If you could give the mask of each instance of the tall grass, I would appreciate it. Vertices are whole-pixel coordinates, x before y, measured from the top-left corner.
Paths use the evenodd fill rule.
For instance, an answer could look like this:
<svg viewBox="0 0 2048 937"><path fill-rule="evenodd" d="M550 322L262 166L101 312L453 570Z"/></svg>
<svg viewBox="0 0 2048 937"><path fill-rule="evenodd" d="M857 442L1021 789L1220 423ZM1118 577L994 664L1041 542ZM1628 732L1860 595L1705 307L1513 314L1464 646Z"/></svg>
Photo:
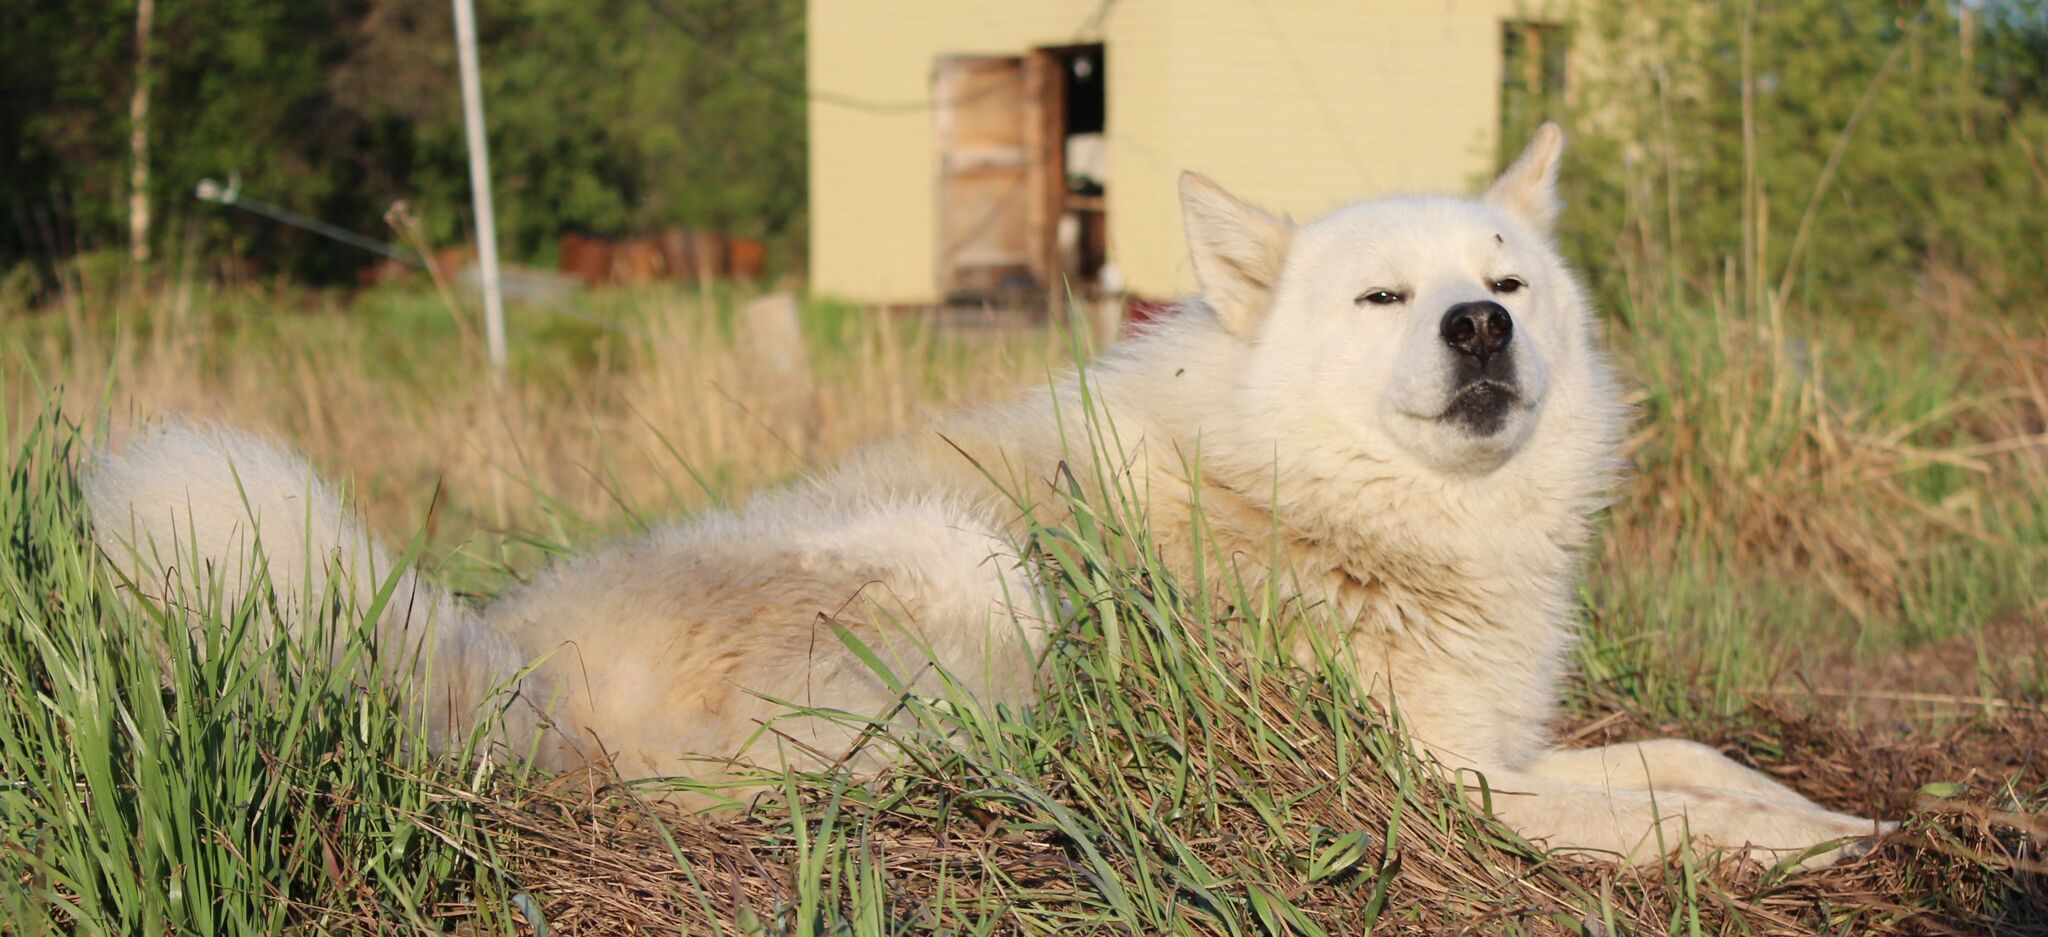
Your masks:
<svg viewBox="0 0 2048 937"><path fill-rule="evenodd" d="M1761 265L1720 284L1683 283L1634 260L1633 285L1610 321L1610 342L1637 392L1636 478L1620 493L1588 583L1578 731L1673 721L1726 740L1835 807L1899 812L1918 786L1975 798L1921 813L1879 862L1820 877L1727 868L1700 854L1640 873L1550 859L1498 828L1414 759L1329 653L1304 670L1284 652L1292 635L1319 623L1272 617L1258 595L1219 609L1164 574L1134 503L1106 466L1079 465L1034 553L1064 619L1040 704L1023 710L907 694L866 743L895 749L899 766L872 780L832 773L755 778L770 794L722 816L683 817L600 774L528 778L483 755L424 756L413 719L373 669L364 609L331 602L306 635L283 639L266 589L230 606L206 590L163 607L133 604L90 545L71 470L83 447L148 414L171 409L273 431L304 447L329 476L354 478L375 528L433 558L466 591L490 593L587 541L737 499L944 405L971 403L1044 378L1059 343L1045 332L955 330L808 305L809 390L793 397L748 350L742 317L656 292L594 298L579 317L531 311L515 320L513 380L494 391L462 322L436 297L388 291L350 302L172 286L75 292L50 309L6 311L0 581L0 912L20 931L213 933L400 928L613 933L636 928L705 933L1357 932L1852 933L1937 925L1962 930L2043 925L2039 818L2048 780L2037 763L1950 745L1879 795L1824 779L1877 741L1796 722L1896 690L1917 700L1906 716L1975 717L2010 750L2039 747L2048 670L2037 653L2048 614L2048 339L2039 324L1987 309L1965 282L1932 271L1891 309L1846 322L1772 303Z"/></svg>
<svg viewBox="0 0 2048 937"><path fill-rule="evenodd" d="M1968 280L1937 265L1899 289L1896 305L1849 317L1816 314L1765 288L1781 271L1730 263L1723 282L1700 285L1653 261L1666 246L1644 224L1611 325L1612 345L1638 391L1640 428L1630 445L1638 476L1617 506L1591 599L1601 660L1588 662L1600 677L1636 674L1636 691L1669 711L1740 706L1746 694L1790 681L1851 683L1874 662L1915 653L1952 654L1996 625L2000 640L2039 644L2048 623L2048 338L2039 321L1994 308ZM2043 698L2042 668L2030 660L2026 667L1986 669L1980 686L1909 686L1905 689ZM1881 668L1889 680L1915 683L1909 666ZM1768 240L1760 212L1753 243Z"/></svg>
<svg viewBox="0 0 2048 937"><path fill-rule="evenodd" d="M17 545L0 570L4 810L0 860L9 919L24 930L208 933L446 928L471 932L828 934L1101 932L1314 935L1363 932L1858 932L1922 914L1977 924L2038 921L2006 840L1993 840L1976 870L1873 891L1853 879L1833 892L1780 870L1741 871L1683 849L1671 867L1642 872L1550 859L1490 821L1446 779L1426 770L1359 690L1339 648L1321 646L1306 670L1288 652L1328 623L1213 606L1206 589L1184 590L1149 543L1138 503L1107 464L1076 463L1049 516L1073 520L1033 530L1033 557L1063 625L1046 659L1045 696L1029 709L989 706L964 695L903 693L898 711L879 718L819 713L864 724L900 765L871 780L834 773L753 777L770 792L739 812L684 817L599 774L559 779L520 777L474 751L436 760L421 754L419 726L377 674L365 610L336 595L299 636L284 635L267 585L229 606L210 588L159 605L130 603L91 544L69 466L89 437L47 410L25 410L5 425L13 445L0 525ZM1275 608L1238 588L1235 609ZM1074 432L1107 432L1083 414ZM894 686L909 681L871 660ZM1929 835L1959 835L1926 819Z"/></svg>
<svg viewBox="0 0 2048 937"><path fill-rule="evenodd" d="M474 809L419 780L436 770L408 727L405 711L365 661L370 643L356 630L377 608L354 608L343 599L295 640L266 640L277 629L267 584L231 605L215 591L175 595L164 605L126 601L82 525L87 519L69 467L88 438L54 414L20 410L0 416L9 444L0 520L8 545L0 566L0 822L6 884L0 887L0 913L17 932L236 934L270 932L371 910L390 921L428 926L451 880L496 887L451 840L474 825Z"/></svg>
<svg viewBox="0 0 2048 937"><path fill-rule="evenodd" d="M286 438L332 475L353 479L372 524L396 540L427 526L433 553L481 535L475 554L496 557L500 543L522 532L575 541L739 497L877 437L909 428L937 407L987 399L1045 377L1057 356L1052 335L972 326L949 330L918 319L882 320L843 305L811 302L803 308L813 383L790 401L779 377L748 354L729 298L708 309L695 296L656 292L598 296L576 313L516 308L510 324L513 379L501 393L485 380L479 339L441 296L396 290L366 294L344 304L325 297L184 285L161 289L104 287L71 292L54 309L6 311L0 396L30 402L55 387L62 410L95 428L110 413L115 431L166 412L221 421Z"/></svg>
<svg viewBox="0 0 2048 937"><path fill-rule="evenodd" d="M1640 392L1641 430L1631 443L1639 479L1623 493L1589 597L1596 640L1585 662L1597 679L1621 679L1659 712L1727 711L1789 685L1854 712L1867 693L1953 698L1933 708L1953 716L1968 699L2039 701L2048 690L2037 647L2048 627L2048 331L2033 313L2044 293L2009 276L2036 263L2025 238L1982 236L2030 218L2048 187L2018 186L1991 161L2033 162L2026 130L2012 118L1981 134L1963 113L1987 101L1971 72L1969 46L1944 41L1957 13L1950 6L1905 4L1896 20L1841 18L1825 3L1773 7L1595 4L1584 23L1616 52L1581 90L1588 147L1609 171L1576 174L1575 197L1595 203L1601 224L1574 230L1609 298L1614 348ZM1861 39L1803 47L1831 27L1872 31ZM1929 94L1928 81L1947 82L1953 93Z"/></svg>
<svg viewBox="0 0 2048 937"><path fill-rule="evenodd" d="M1592 601L1609 646L1638 641L1638 650L1621 654L1641 668L1651 656L1679 657L1712 677L1713 698L1724 703L1803 667L1838 671L1863 659L1965 638L2001 621L2038 635L2048 581L2048 405L2041 378L2048 373L2048 339L1965 306L1919 306L1857 322L1798 319L1778 327L1709 303L1698 310L1637 309L1617 323L1617 346L1640 387L1643 428L1632 443L1638 478L1616 508ZM2039 696L2042 685L2003 688Z"/></svg>

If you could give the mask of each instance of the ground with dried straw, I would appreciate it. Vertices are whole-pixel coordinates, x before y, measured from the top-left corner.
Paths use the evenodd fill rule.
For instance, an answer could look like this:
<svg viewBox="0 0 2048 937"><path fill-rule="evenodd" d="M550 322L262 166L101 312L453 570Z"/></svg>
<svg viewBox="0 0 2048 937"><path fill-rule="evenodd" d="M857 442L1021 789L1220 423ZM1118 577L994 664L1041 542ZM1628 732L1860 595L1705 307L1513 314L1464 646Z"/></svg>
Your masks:
<svg viewBox="0 0 2048 937"><path fill-rule="evenodd" d="M1107 857L1117 880L1152 873L1157 889L1181 892L1177 930L1232 934L1258 910L1235 906L1218 915L1182 875L1272 892L1329 933L1352 933L1374 919L1386 933L1485 932L1508 928L1546 934L1657 933L1673 928L1674 909L1689 909L1702 933L1960 934L2048 932L2048 827L2041 799L2018 794L2048 789L2048 716L2029 710L1961 721L1946 728L1883 736L1765 704L1709 727L1654 724L1622 709L1559 727L1582 744L1604 744L1689 730L1834 809L1907 820L1866 858L1819 872L1769 875L1755 864L1696 857L1664 869L1626 870L1595 862L1542 859L1508 835L1459 816L1453 837L1428 819L1411 818L1395 857L1374 834L1336 875L1313 865L1333 829L1384 832L1392 828L1399 785L1371 779L1349 797L1322 796L1339 769L1373 775L1383 766L1342 766L1293 698L1312 677L1277 672L1266 676L1259 718L1267 728L1302 740L1279 760L1240 722L1209 747L1238 770L1237 779L1277 800L1305 798L1298 822L1275 828L1251 804L1223 798L1198 834L1181 836L1179 858L1141 838L1149 858ZM772 932L797 927L787 913L803 904L793 877L818 824L845 826L888 895L885 919L921 930L976 932L948 908L971 906L1003 920L994 933L1022 933L1094 917L1104 900L1099 874L1077 840L1042 812L1005 804L996 780L899 770L854 793L828 782L797 787L799 810L814 829L799 832L780 802L749 815L691 816L589 777L487 804L484 816L499 834L508 873L537 896L555 932L601 934L674 929L708 933L750 920ZM1376 716L1351 709L1358 731L1369 732ZM1038 790L1061 791L1058 777L1031 779ZM1274 933L1311 932L1283 922ZM1409 810L1448 809L1410 802Z"/></svg>

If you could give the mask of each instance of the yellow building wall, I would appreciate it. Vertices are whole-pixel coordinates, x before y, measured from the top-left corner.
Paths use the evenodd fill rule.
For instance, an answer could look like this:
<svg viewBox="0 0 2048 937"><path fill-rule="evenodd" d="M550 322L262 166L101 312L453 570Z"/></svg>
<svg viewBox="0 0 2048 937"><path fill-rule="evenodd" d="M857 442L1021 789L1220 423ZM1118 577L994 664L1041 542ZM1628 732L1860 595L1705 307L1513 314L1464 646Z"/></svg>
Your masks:
<svg viewBox="0 0 2048 937"><path fill-rule="evenodd" d="M1469 191L1495 168L1502 20L1529 17L1530 3L1505 0L1122 0L813 0L809 13L811 276L814 291L873 303L926 303L938 299L934 271L937 162L929 103L933 63L949 54L1018 54L1035 47L1101 42L1105 45L1111 183L1107 186L1110 256L1132 293L1165 298L1193 289L1175 194L1178 172L1191 167L1257 203L1304 218L1356 198L1399 191Z"/></svg>

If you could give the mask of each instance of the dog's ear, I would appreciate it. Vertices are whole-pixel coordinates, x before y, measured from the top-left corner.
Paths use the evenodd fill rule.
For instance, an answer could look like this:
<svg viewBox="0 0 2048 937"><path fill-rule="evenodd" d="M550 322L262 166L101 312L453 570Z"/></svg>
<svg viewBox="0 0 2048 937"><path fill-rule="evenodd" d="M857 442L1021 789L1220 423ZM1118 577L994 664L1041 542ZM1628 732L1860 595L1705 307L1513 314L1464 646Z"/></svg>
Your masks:
<svg viewBox="0 0 2048 937"><path fill-rule="evenodd" d="M1204 176L1183 171L1179 184L1187 240L1204 299L1232 334L1248 336L1269 307L1287 255L1293 231L1292 223L1233 197Z"/></svg>
<svg viewBox="0 0 2048 937"><path fill-rule="evenodd" d="M1538 128L1524 150L1491 186L1484 197L1487 202L1520 218L1536 230L1547 234L1553 229L1562 208L1556 185L1558 170L1564 148L1564 134L1556 123L1547 122Z"/></svg>

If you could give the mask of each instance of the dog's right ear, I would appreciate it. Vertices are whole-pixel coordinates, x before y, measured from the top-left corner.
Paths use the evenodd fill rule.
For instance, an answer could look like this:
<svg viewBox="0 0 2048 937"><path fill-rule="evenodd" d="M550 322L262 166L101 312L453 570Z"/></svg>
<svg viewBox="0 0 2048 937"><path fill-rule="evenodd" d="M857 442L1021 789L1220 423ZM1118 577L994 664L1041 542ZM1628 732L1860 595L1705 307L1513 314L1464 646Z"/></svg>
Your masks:
<svg viewBox="0 0 2048 937"><path fill-rule="evenodd" d="M1541 233L1548 234L1554 229L1562 207L1557 191L1557 176L1565 144L1563 132L1555 122L1546 122L1537 129L1523 151L1492 185L1484 197L1486 201L1520 218Z"/></svg>
<svg viewBox="0 0 2048 937"><path fill-rule="evenodd" d="M1287 256L1294 225L1232 196L1201 174L1183 171L1179 183L1186 235L1203 297L1228 331L1241 337L1248 336L1268 309Z"/></svg>

